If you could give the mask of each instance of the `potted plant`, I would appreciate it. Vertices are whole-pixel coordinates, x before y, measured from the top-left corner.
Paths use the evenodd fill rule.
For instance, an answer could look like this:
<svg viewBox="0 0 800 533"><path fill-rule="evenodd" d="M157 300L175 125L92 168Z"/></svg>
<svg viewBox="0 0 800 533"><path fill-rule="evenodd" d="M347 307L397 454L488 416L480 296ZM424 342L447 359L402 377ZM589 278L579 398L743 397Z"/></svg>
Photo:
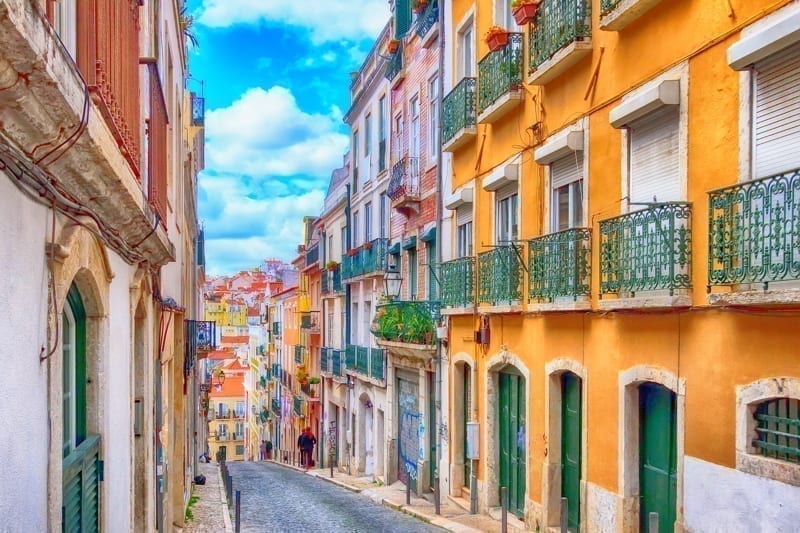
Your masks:
<svg viewBox="0 0 800 533"><path fill-rule="evenodd" d="M358 250L356 248L352 248L347 251L348 258L349 257L353 257L358 254Z"/></svg>
<svg viewBox="0 0 800 533"><path fill-rule="evenodd" d="M422 12L427 6L428 0L413 0L412 7L412 11L417 14Z"/></svg>
<svg viewBox="0 0 800 533"><path fill-rule="evenodd" d="M533 22L534 19L538 11L541 0L512 0L511 5L512 9L512 13L517 24L522 25Z"/></svg>
<svg viewBox="0 0 800 533"><path fill-rule="evenodd" d="M313 376L308 378L308 384L311 385L315 385L320 383L320 378L315 376Z"/></svg>
<svg viewBox="0 0 800 533"><path fill-rule="evenodd" d="M339 268L339 263L335 261L331 260L326 263L326 269L329 271L334 271Z"/></svg>
<svg viewBox="0 0 800 533"><path fill-rule="evenodd" d="M387 45L387 49L388 53L393 54L399 49L400 41L401 40L396 39L392 39L388 41Z"/></svg>
<svg viewBox="0 0 800 533"><path fill-rule="evenodd" d="M508 43L508 31L498 26L491 26L483 38L491 51L498 51L505 47Z"/></svg>
<svg viewBox="0 0 800 533"><path fill-rule="evenodd" d="M363 246L364 250L371 250L372 248L372 243L370 242L365 242Z"/></svg>

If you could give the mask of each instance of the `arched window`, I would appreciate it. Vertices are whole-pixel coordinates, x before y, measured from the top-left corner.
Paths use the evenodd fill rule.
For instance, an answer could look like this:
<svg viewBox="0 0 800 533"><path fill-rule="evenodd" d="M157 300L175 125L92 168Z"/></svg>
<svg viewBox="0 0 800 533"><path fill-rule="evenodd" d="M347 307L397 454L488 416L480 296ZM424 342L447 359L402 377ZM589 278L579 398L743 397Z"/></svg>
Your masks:
<svg viewBox="0 0 800 533"><path fill-rule="evenodd" d="M73 285L70 289L62 315L62 404L63 434L62 445L63 457L67 457L86 437L86 315L82 300L77 288Z"/></svg>

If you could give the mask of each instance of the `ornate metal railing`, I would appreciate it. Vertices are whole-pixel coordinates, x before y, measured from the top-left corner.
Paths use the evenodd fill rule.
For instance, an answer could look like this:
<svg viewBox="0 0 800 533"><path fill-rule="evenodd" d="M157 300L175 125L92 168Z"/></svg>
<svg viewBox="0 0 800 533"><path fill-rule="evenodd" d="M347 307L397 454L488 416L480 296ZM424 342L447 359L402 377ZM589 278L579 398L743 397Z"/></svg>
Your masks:
<svg viewBox="0 0 800 533"><path fill-rule="evenodd" d="M716 190L709 193L709 285L726 285L742 283L762 283L766 286L771 282L794 280L800 279L800 169L793 171Z"/></svg>
<svg viewBox="0 0 800 533"><path fill-rule="evenodd" d="M303 364L304 348L302 345L295 345L294 348L294 357L295 363L299 364Z"/></svg>
<svg viewBox="0 0 800 533"><path fill-rule="evenodd" d="M372 323L371 330L376 337L383 340L407 343L428 345L433 344L436 324L439 312L439 304L435 302L423 301L393 301L386 304L379 305Z"/></svg>
<svg viewBox="0 0 800 533"><path fill-rule="evenodd" d="M632 296L638 291L667 290L673 295L674 290L691 288L691 203L675 202L654 205L647 209L600 221L600 293L627 293Z"/></svg>
<svg viewBox="0 0 800 533"><path fill-rule="evenodd" d="M446 307L465 307L475 305L475 257L465 257L449 261L441 264L439 277L441 281L440 293L442 305Z"/></svg>
<svg viewBox="0 0 800 533"><path fill-rule="evenodd" d="M508 33L508 44L502 49L488 54L478 63L478 114L482 113L504 95L511 91L522 88L523 40L523 33Z"/></svg>
<svg viewBox="0 0 800 533"><path fill-rule="evenodd" d="M618 7L622 0L601 0L601 16L604 16L608 14Z"/></svg>
<svg viewBox="0 0 800 533"><path fill-rule="evenodd" d="M394 164L391 171L391 177L387 189L387 195L393 200L397 200L403 197L418 197L420 184L420 157L404 156L401 160Z"/></svg>
<svg viewBox="0 0 800 533"><path fill-rule="evenodd" d="M387 80L393 81L402 70L403 68L403 42L401 41L397 49L387 63L384 75Z"/></svg>
<svg viewBox="0 0 800 533"><path fill-rule="evenodd" d="M574 228L547 235L528 241L529 253L528 263L529 295L530 300L544 300L551 301L560 297L571 297L576 300L579 296L590 296L590 254L591 230L587 228Z"/></svg>
<svg viewBox="0 0 800 533"><path fill-rule="evenodd" d="M341 270L338 266L332 270L328 269L324 271L321 277L321 294L329 294L342 291Z"/></svg>
<svg viewBox="0 0 800 533"><path fill-rule="evenodd" d="M439 11L438 0L429 0L429 1L426 7L417 17L415 31L416 35L423 38L437 22L439 15Z"/></svg>
<svg viewBox="0 0 800 533"><path fill-rule="evenodd" d="M190 92L191 104L191 126L204 126L205 114L205 98L197 96L194 92Z"/></svg>
<svg viewBox="0 0 800 533"><path fill-rule="evenodd" d="M313 243L305 252L305 266L308 267L314 264L319 262L319 243Z"/></svg>
<svg viewBox="0 0 800 533"><path fill-rule="evenodd" d="M346 362L346 371L366 377L381 380L385 380L386 358L386 354L384 349L352 345L347 345L345 350Z"/></svg>
<svg viewBox="0 0 800 533"><path fill-rule="evenodd" d="M322 371L332 377L344 377L344 365L343 363L344 351L335 349L328 347L323 347L321 350L321 359Z"/></svg>
<svg viewBox="0 0 800 533"><path fill-rule="evenodd" d="M381 272L385 269L386 261L386 252L388 245L388 239L384 238L378 238L355 249L353 255L347 254L342 257L342 278L347 279L362 275Z"/></svg>
<svg viewBox="0 0 800 533"><path fill-rule="evenodd" d="M534 21L535 30L531 31L529 42L529 69L533 70L552 57L561 49L570 43L590 38L591 34L590 5L588 0L545 0L540 6Z"/></svg>
<svg viewBox="0 0 800 533"><path fill-rule="evenodd" d="M479 254L478 259L478 303L488 303L494 305L520 303L522 294L521 255L523 251L519 246L510 244L497 247L490 251Z"/></svg>
<svg viewBox="0 0 800 533"><path fill-rule="evenodd" d="M442 143L445 144L454 138L459 131L465 128L475 126L477 114L476 109L477 99L476 92L477 78L463 78L448 95L445 96L442 102Z"/></svg>

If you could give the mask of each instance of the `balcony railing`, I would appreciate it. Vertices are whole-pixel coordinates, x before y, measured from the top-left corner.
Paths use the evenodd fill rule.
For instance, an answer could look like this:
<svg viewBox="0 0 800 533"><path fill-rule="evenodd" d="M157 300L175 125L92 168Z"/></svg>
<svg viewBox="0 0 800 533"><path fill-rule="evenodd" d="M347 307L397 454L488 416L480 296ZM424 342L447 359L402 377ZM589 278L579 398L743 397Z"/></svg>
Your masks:
<svg viewBox="0 0 800 533"><path fill-rule="evenodd" d="M475 257L465 257L440 264L440 269L441 291L441 301L443 306L450 307L467 307L475 304Z"/></svg>
<svg viewBox="0 0 800 533"><path fill-rule="evenodd" d="M309 383L303 383L300 387L303 394L310 398L317 398L317 390L316 385Z"/></svg>
<svg viewBox="0 0 800 533"><path fill-rule="evenodd" d="M709 285L729 285L743 283L763 283L766 288L770 282L800 280L800 169L778 175L739 184L709 193Z"/></svg>
<svg viewBox="0 0 800 533"><path fill-rule="evenodd" d="M429 1L425 9L420 13L418 15L416 22L415 32L417 36L423 38L438 21L439 11L438 0L429 0Z"/></svg>
<svg viewBox="0 0 800 533"><path fill-rule="evenodd" d="M522 89L523 41L523 33L509 33L508 38L508 44L502 49L488 54L478 63L478 114L483 112L502 97L512 91Z"/></svg>
<svg viewBox="0 0 800 533"><path fill-rule="evenodd" d="M443 116L442 133L442 144L446 144L456 136L463 128L475 127L477 116L476 107L477 99L476 92L477 78L463 78L456 86L442 101Z"/></svg>
<svg viewBox="0 0 800 533"><path fill-rule="evenodd" d="M204 126L205 112L205 99L196 95L194 92L190 93L191 101L191 126Z"/></svg>
<svg viewBox="0 0 800 533"><path fill-rule="evenodd" d="M401 160L394 164L391 171L391 177L387 189L387 194L393 202L400 201L405 198L411 198L418 199L420 192L420 158L416 157L404 156Z"/></svg>
<svg viewBox="0 0 800 533"><path fill-rule="evenodd" d="M401 41L397 49L387 63L384 76L391 83L403 69L403 42Z"/></svg>
<svg viewBox="0 0 800 533"><path fill-rule="evenodd" d="M601 0L601 16L604 16L608 14L618 7L622 0Z"/></svg>
<svg viewBox="0 0 800 533"><path fill-rule="evenodd" d="M318 263L319 261L319 243L315 243L305 250L305 266L308 267Z"/></svg>
<svg viewBox="0 0 800 533"><path fill-rule="evenodd" d="M386 264L386 251L388 243L388 239L384 238L378 238L355 249L353 255L347 254L342 257L342 278L347 279L363 275L383 272Z"/></svg>
<svg viewBox="0 0 800 533"><path fill-rule="evenodd" d="M150 115L148 126L148 199L153 208L160 217L161 223L165 226L167 220L168 184L167 180L168 164L168 126L169 122L166 104L156 63L150 63L149 67L150 103Z"/></svg>
<svg viewBox="0 0 800 533"><path fill-rule="evenodd" d="M301 345L295 345L294 348L294 357L295 363L299 364L303 364L304 354L304 347Z"/></svg>
<svg viewBox="0 0 800 533"><path fill-rule="evenodd" d="M385 350L378 348L374 348L352 345L347 345L345 350L347 371L367 377L371 377L378 380L385 380L386 360L386 355Z"/></svg>
<svg viewBox="0 0 800 533"><path fill-rule="evenodd" d="M321 294L329 294L338 292L342 292L341 268L338 266L332 270L328 269L324 271L321 277Z"/></svg>
<svg viewBox="0 0 800 533"><path fill-rule="evenodd" d="M321 360L322 372L327 374L331 377L336 377L340 378L344 376L344 351L335 349L328 347L321 347Z"/></svg>
<svg viewBox="0 0 800 533"><path fill-rule="evenodd" d="M490 251L479 254L478 259L479 278L478 289L478 303L488 303L492 305L510 304L519 303L522 295L521 256L521 249L515 245L502 245Z"/></svg>
<svg viewBox="0 0 800 533"><path fill-rule="evenodd" d="M601 271L600 294L615 293L633 296L640 291L667 290L673 295L675 289L691 289L691 203L676 202L654 205L647 209L600 221L600 265Z"/></svg>
<svg viewBox="0 0 800 533"><path fill-rule="evenodd" d="M587 39L591 36L590 7L588 0L545 0L540 6L534 21L535 30L531 31L529 43L529 69L533 70L543 63L551 58L561 49L573 42Z"/></svg>
<svg viewBox="0 0 800 533"><path fill-rule="evenodd" d="M591 230L587 228L574 228L532 239L528 242L529 250L528 270L529 278L529 296L531 300L543 300L552 302L556 298L568 297L574 299L590 295L590 252Z"/></svg>
<svg viewBox="0 0 800 533"><path fill-rule="evenodd" d="M426 345L432 345L434 337L436 322L439 310L438 304L425 301L392 301L392 302L378 306L371 328L372 333L379 339L396 342Z"/></svg>

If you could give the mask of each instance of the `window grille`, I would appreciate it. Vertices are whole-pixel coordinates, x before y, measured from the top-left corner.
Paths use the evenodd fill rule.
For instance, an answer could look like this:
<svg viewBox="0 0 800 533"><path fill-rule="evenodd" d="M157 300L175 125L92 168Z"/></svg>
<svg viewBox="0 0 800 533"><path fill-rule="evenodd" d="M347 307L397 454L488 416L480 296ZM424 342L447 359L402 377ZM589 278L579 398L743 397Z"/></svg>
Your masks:
<svg viewBox="0 0 800 533"><path fill-rule="evenodd" d="M757 406L755 414L757 435L752 444L762 455L794 463L800 463L800 399L780 398L763 402Z"/></svg>

